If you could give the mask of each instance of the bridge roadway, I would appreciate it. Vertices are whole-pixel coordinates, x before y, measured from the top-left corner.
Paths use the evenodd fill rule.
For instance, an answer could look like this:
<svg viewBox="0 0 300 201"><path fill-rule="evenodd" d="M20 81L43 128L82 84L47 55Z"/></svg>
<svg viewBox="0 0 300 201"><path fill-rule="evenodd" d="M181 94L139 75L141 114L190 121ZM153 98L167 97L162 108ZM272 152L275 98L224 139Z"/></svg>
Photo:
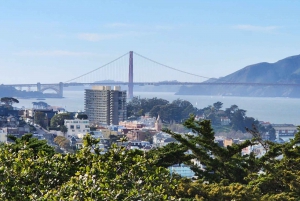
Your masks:
<svg viewBox="0 0 300 201"><path fill-rule="evenodd" d="M163 85L236 85L257 86L300 86L300 84L292 83L246 83L226 82L133 82L133 85L141 85L139 86L148 85L152 85L156 86ZM77 83L73 82L75 83L62 83L63 87L78 86L84 86L91 85L89 86L100 85L127 85L130 83L128 82L110 82L94 83L96 82L90 83ZM6 84L2 86L21 87L37 87L37 84ZM45 85L50 86L56 86L60 83L48 83L46 84L40 84L41 86Z"/></svg>
<svg viewBox="0 0 300 201"><path fill-rule="evenodd" d="M50 89L55 91L56 95L55 96L51 95L51 97L62 98L63 98L63 88L65 87L76 86L84 86L105 85L126 85L129 87L134 85L145 86L150 85L154 86L167 85L186 85L184 86L190 85L190 86L194 85L199 86L203 85L210 86L218 85L231 86L237 85L246 86L289 86L300 87L300 84L290 83L244 83L222 82L132 82L134 83L126 82L112 82L94 83L96 82L90 83L79 83L73 82L69 83L65 83L59 82L61 83L53 83L43 84L39 83L35 84L15 84L1 85L4 86L9 86L18 88L22 89L22 87L26 87L30 88L28 89L29 91L31 87L36 88L36 91L44 93L44 91L48 90ZM134 94L129 94L129 98L134 96L132 95Z"/></svg>
<svg viewBox="0 0 300 201"><path fill-rule="evenodd" d="M133 82L133 85L141 85L139 86L148 85L152 85L156 86L163 85L243 85L250 86L248 85L255 86L300 86L300 84L290 83L241 83L223 82ZM73 86L98 85L127 85L130 83L128 82L109 82L105 83L63 83L64 87Z"/></svg>

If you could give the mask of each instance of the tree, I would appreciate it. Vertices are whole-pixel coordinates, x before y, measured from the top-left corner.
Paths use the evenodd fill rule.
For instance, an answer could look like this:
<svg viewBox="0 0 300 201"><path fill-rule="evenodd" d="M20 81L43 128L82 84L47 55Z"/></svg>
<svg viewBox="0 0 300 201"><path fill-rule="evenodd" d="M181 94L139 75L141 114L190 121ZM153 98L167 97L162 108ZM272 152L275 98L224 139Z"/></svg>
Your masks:
<svg viewBox="0 0 300 201"><path fill-rule="evenodd" d="M58 154L50 155L46 152L39 151L35 156L31 148L24 146L20 146L18 151L12 149L13 144L4 144L0 146L0 199L3 200L104 200L171 200L175 198L175 188L177 181L173 179L167 169L154 165L154 159L146 159L141 151L135 150L127 150L126 148L114 146L104 155L100 154L101 150L97 146L98 140L94 139L87 135L84 139L84 148L73 154ZM94 153L90 152L94 149Z"/></svg>
<svg viewBox="0 0 300 201"><path fill-rule="evenodd" d="M128 117L133 116L137 116L146 115L144 114L151 111L153 107L157 106L161 106L165 105L169 103L167 100L155 98L149 99L141 99L137 97L133 97L133 98L127 105L127 115Z"/></svg>
<svg viewBox="0 0 300 201"><path fill-rule="evenodd" d="M50 123L52 128L53 127L59 127L63 125L64 125L64 120L71 119L72 119L71 114L69 113L59 113L61 114L57 114L51 119Z"/></svg>
<svg viewBox="0 0 300 201"><path fill-rule="evenodd" d="M276 138L276 132L274 128L272 127L273 128L269 128L268 131L269 136L269 140L274 141Z"/></svg>
<svg viewBox="0 0 300 201"><path fill-rule="evenodd" d="M198 177L199 177L210 183L219 182L226 180L232 183L233 182L246 183L245 177L250 173L258 171L258 167L254 166L256 165L255 161L257 161L253 153L247 156L242 156L241 153L242 149L254 144L254 143L248 140L240 144L235 144L229 147L224 148L219 146L218 143L214 142L215 137L209 120L199 121L195 121L194 116L191 116L184 124L189 130L190 128L195 135L185 135L177 134L169 130L164 130L170 134L179 142L192 152L191 157L198 160L205 166L205 170L189 161L185 161L184 163L188 164Z"/></svg>
<svg viewBox="0 0 300 201"><path fill-rule="evenodd" d="M185 154L188 150L189 149L185 146L181 144L174 143L170 143L160 148L151 149L151 150L147 152L146 157L149 158L155 158L156 160L155 165L167 168L173 165L177 164L181 164L191 160L192 158L193 160L193 156Z"/></svg>
<svg viewBox="0 0 300 201"><path fill-rule="evenodd" d="M51 156L54 155L54 148L48 145L46 140L39 140L36 138L31 137L34 135L30 134L25 134L20 138L10 135L8 135L8 138L14 142L10 147L11 147L13 151L17 153L18 152L24 148L22 147L25 147L29 149L31 149L34 154L34 155L38 155L39 152L44 152Z"/></svg>
<svg viewBox="0 0 300 201"><path fill-rule="evenodd" d="M60 130L65 136L65 132L66 134L68 132L68 128L66 126L62 125L61 127L60 125Z"/></svg>
<svg viewBox="0 0 300 201"><path fill-rule="evenodd" d="M66 149L70 149L70 140L69 140L66 138L62 136L56 136L58 137L54 138L54 142L59 145L59 147Z"/></svg>
<svg viewBox="0 0 300 201"><path fill-rule="evenodd" d="M16 99L12 97L2 97L0 100L0 101L4 103L6 107L11 107L14 103L18 103L20 102Z"/></svg>
<svg viewBox="0 0 300 201"><path fill-rule="evenodd" d="M39 125L43 127L46 127L45 122L45 120L46 116L44 112L42 112L38 111L34 113L34 123Z"/></svg>
<svg viewBox="0 0 300 201"><path fill-rule="evenodd" d="M218 112L222 107L223 103L219 101L215 103L214 102L213 106Z"/></svg>
<svg viewBox="0 0 300 201"><path fill-rule="evenodd" d="M88 119L88 116L85 114L79 114L75 117L78 119L84 120Z"/></svg>

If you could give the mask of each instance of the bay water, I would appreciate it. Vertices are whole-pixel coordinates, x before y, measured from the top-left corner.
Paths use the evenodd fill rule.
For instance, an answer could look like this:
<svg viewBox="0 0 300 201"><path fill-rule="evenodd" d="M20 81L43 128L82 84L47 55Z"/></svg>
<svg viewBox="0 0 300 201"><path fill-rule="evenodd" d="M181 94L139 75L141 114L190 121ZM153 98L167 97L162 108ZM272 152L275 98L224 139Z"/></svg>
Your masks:
<svg viewBox="0 0 300 201"><path fill-rule="evenodd" d="M253 117L258 120L273 123L287 123L291 124L300 125L300 99L294 98L284 98L280 97L276 98L258 97L244 97L222 96L206 96L184 95L176 95L172 92L135 92L133 96L138 96L141 98L151 98L155 97L165 99L171 102L172 101L178 99L186 100L192 103L196 107L200 109L219 101L223 103L223 109L228 108L232 105L237 105L241 109L247 110L246 115L249 117ZM30 99L18 99L19 103L13 106L18 107L32 108L32 102L36 102L43 101L47 103L52 106L58 106L62 107L71 112L76 111L84 111L84 91L64 91L64 98L48 98L44 100Z"/></svg>

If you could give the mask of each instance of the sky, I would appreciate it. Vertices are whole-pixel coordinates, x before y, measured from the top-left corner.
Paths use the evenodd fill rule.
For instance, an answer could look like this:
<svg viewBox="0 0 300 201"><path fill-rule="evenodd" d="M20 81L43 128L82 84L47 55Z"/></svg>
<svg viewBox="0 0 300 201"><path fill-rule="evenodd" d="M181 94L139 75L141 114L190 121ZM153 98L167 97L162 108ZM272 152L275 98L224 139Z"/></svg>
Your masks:
<svg viewBox="0 0 300 201"><path fill-rule="evenodd" d="M228 75L248 65L263 62L268 62L272 63L289 56L300 54L300 1L258 1L252 0L246 1L191 0L187 1L179 0L153 0L149 1L137 0L116 1L112 0L89 0L85 1L71 0L54 0L34 1L30 0L14 1L0 1L0 84L43 83L49 83L64 82L103 65L130 51L135 52L165 65L205 77L212 77L216 78ZM193 81L205 81L185 74L179 74L173 71L162 70L156 67L150 67L150 73L139 73L139 80L148 79L155 81L166 80ZM123 68L128 69L128 61Z"/></svg>

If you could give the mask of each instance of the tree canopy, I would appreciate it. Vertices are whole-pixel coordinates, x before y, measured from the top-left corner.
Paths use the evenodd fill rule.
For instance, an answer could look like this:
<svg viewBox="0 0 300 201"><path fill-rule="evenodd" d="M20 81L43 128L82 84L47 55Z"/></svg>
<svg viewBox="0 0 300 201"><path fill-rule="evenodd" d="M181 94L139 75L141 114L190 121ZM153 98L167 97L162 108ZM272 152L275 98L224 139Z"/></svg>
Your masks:
<svg viewBox="0 0 300 201"><path fill-rule="evenodd" d="M234 200L299 200L300 196L299 190L300 172L300 168L299 164L300 160L300 131L295 135L295 139L289 142L282 144L277 144L270 141L263 140L261 134L256 130L252 130L253 135L253 139L244 141L243 143L225 147L220 147L215 141L214 133L211 127L210 120L196 121L192 115L183 125L192 130L193 134L178 134L169 130L165 130L177 140L179 144L171 144L148 153L159 156L158 164L164 166L181 163L189 165L194 172L198 179L194 181L187 179L183 179L179 182L178 187L176 192L178 197L200 200L223 200L225 201ZM257 157L254 152L243 155L242 150L247 146L261 145L266 153L261 157ZM192 158L201 163L203 166L190 160ZM174 152L178 156L174 158Z"/></svg>
<svg viewBox="0 0 300 201"><path fill-rule="evenodd" d="M88 119L88 118L87 114L79 114L75 117L78 119L82 119L84 120Z"/></svg>
<svg viewBox="0 0 300 201"><path fill-rule="evenodd" d="M72 119L72 115L69 113L59 113L61 114L57 114L51 119L50 123L51 127L59 127L64 125L64 120L68 119Z"/></svg>
<svg viewBox="0 0 300 201"><path fill-rule="evenodd" d="M180 123L189 117L189 115L193 113L197 113L197 108L196 108L188 101L183 100L179 99L175 100L170 103L169 101L162 99L155 98L149 99L140 99L137 97L135 97L128 103L127 108L127 113L128 117L133 116L131 115L138 116L142 116L146 114L144 113L149 113L149 115L153 117L157 117L159 114L162 121L167 122L175 121L176 122L180 122Z"/></svg>
<svg viewBox="0 0 300 201"><path fill-rule="evenodd" d="M174 198L176 181L172 178L167 169L154 165L154 159L146 159L140 151L135 150L131 150L113 145L111 149L103 155L100 154L101 150L97 146L98 140L92 139L88 134L84 139L84 148L73 154L53 154L33 147L23 146L19 146L15 149L16 144L4 144L0 146L0 199L3 200L121 200L169 200ZM26 143L30 138L25 138L22 142ZM35 153L33 150L39 150Z"/></svg>
<svg viewBox="0 0 300 201"><path fill-rule="evenodd" d="M0 100L2 102L7 106L11 106L15 103L19 103L20 102L16 99L12 97L2 97Z"/></svg>
<svg viewBox="0 0 300 201"><path fill-rule="evenodd" d="M269 201L300 200L300 128L294 139L282 144L278 144L263 140L258 130L252 130L253 138L242 143L221 148L216 142L210 120L197 121L192 115L184 124L192 132L188 134L179 134L169 130L165 130L176 139L178 143L171 143L161 148L154 149L148 152L143 152L139 150L129 150L125 147L113 145L105 154L101 154L102 150L98 146L99 140L95 139L88 135L83 140L83 148L72 154L63 154L55 153L53 148L47 145L46 141L40 141L28 134L20 138L10 137L14 143L10 144L0 144L0 200L180 200L222 201L243 200L249 201L256 200ZM189 165L198 177L193 180L186 178L181 178L175 174L171 174L167 167L183 163ZM264 156L258 157L253 153L243 155L242 150L247 147L261 145L265 152ZM64 144L66 140L60 136L55 142Z"/></svg>

